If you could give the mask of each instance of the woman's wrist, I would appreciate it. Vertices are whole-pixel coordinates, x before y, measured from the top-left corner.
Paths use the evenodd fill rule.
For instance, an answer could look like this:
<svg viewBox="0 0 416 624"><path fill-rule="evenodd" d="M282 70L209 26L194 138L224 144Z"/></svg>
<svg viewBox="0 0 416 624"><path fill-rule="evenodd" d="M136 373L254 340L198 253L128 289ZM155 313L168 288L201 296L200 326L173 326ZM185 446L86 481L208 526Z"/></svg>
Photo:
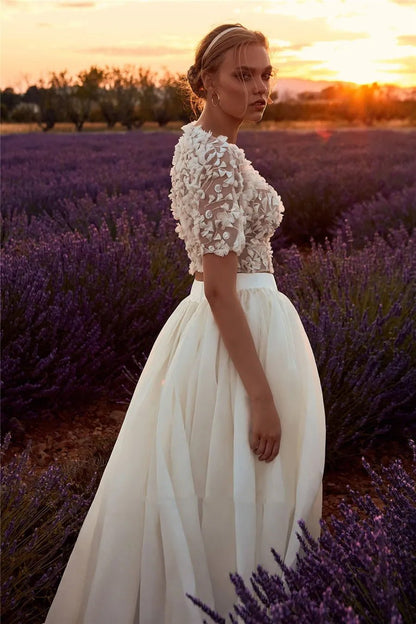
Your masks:
<svg viewBox="0 0 416 624"><path fill-rule="evenodd" d="M271 391L270 388L248 394L248 398L251 404L261 404L268 403L273 401L273 396Z"/></svg>

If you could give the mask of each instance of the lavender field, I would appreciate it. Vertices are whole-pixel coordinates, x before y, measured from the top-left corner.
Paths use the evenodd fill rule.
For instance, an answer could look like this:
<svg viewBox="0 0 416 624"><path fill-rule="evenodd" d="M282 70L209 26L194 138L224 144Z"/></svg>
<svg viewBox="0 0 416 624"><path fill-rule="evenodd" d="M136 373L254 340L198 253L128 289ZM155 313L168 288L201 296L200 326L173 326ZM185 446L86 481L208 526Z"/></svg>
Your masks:
<svg viewBox="0 0 416 624"><path fill-rule="evenodd" d="M187 294L191 280L182 243L176 236L168 198L170 165L177 134L135 133L123 135L78 136L42 135L8 136L3 139L2 214L2 357L3 365L2 412L5 423L12 417L33 418L42 409L81 402L104 393L127 400L159 329L182 297ZM245 131L239 137L247 157L280 192L286 208L285 218L273 241L277 286L295 302L311 339L323 383L328 423L328 463L394 428L399 430L413 421L416 402L415 302L416 134L387 131L355 131L334 133L327 141L314 134Z"/></svg>
<svg viewBox="0 0 416 624"><path fill-rule="evenodd" d="M2 138L1 234L2 288L2 408L3 432L12 418L34 420L45 408L80 405L102 395L128 400L159 329L182 298L187 295L192 280L182 242L177 237L168 199L170 165L178 134L134 132L123 135L21 135ZM416 132L352 131L336 132L326 140L314 133L241 131L239 144L260 173L276 187L286 207L285 218L273 241L276 284L296 305L314 348L323 387L327 421L327 467L335 466L340 459L360 454L376 440L415 432L416 390ZM345 520L331 533L325 528L320 549L303 534L306 556L298 572L287 576L288 588L281 586L276 577L258 570L253 595L234 577L242 622L349 622L414 622L416 574L414 515L414 480L397 462L381 476L371 473L385 504L383 511L369 499L355 499L368 518L362 521L352 507L344 507ZM28 454L5 467L2 478L4 492L2 548L6 562L3 587L5 622L41 622L97 483L69 475L60 467L52 465L39 481L32 473ZM225 621L213 614L212 621Z"/></svg>

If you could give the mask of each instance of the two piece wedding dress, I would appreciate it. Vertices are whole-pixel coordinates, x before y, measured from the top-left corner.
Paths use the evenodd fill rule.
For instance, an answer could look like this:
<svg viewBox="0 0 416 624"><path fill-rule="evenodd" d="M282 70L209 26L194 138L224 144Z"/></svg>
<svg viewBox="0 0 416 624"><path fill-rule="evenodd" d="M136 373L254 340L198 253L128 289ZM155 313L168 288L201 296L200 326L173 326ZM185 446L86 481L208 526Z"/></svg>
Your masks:
<svg viewBox="0 0 416 624"><path fill-rule="evenodd" d="M278 290L274 277L270 239L282 219L284 207L277 193L254 168L241 148L191 122L183 127L183 133L175 147L172 168L171 208L190 260L189 272L202 271L202 255L209 252L222 256L233 250L238 256L237 291L244 310L280 416L282 434L279 455L271 462L259 461L248 445L249 405L245 389L224 344L204 292L203 282L194 280L188 295L176 307L159 333L132 396L121 430L49 611L45 624L202 624L203 614L185 594L196 596L225 617L237 599L228 573L237 571L247 581L258 564L279 573L270 548L277 550L287 565L293 567L300 544L296 534L300 532L299 519L304 519L313 537L319 537L326 433L322 392L314 357L298 313L285 295Z"/></svg>

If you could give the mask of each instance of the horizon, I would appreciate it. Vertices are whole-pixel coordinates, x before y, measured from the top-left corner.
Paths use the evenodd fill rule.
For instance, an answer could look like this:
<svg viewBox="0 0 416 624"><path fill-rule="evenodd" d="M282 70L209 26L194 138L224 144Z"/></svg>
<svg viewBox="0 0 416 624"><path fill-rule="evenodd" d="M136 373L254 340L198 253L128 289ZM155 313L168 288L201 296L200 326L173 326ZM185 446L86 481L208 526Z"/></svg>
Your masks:
<svg viewBox="0 0 416 624"><path fill-rule="evenodd" d="M184 73L193 61L194 49L201 38L218 24L239 22L254 30L261 30L269 38L271 62L279 69L273 88L279 90L279 84L308 80L311 88L321 83L390 84L402 89L416 87L416 38L408 24L416 23L416 4L411 0L374 0L364 3L354 0L264 0L260 2L205 0L84 0L2 0L2 48L0 85L2 90L9 87L21 93L42 79L48 81L50 74L66 71L71 78L93 66L106 67L134 65L149 69L157 75L165 72ZM216 20L212 22L214 4Z"/></svg>

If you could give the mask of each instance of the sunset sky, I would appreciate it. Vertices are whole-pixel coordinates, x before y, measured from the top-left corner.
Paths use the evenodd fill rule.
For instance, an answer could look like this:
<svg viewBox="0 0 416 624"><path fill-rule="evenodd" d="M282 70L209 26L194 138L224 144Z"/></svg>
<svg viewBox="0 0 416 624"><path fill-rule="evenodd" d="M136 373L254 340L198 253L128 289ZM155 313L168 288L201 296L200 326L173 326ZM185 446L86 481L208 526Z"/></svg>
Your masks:
<svg viewBox="0 0 416 624"><path fill-rule="evenodd" d="M212 28L222 23L239 22L250 28L263 31L270 40L273 63L277 66L279 79L295 77L316 80L341 80L363 83L374 82L396 84L400 86L416 86L416 0L294 0L246 1L202 0L167 1L143 0L1 0L2 24L1 89L11 85L16 91L23 91L40 78L47 80L50 71L60 72L66 69L72 76L92 66L121 66L129 64L150 68L160 73L166 68L173 72L184 72L193 61L195 43Z"/></svg>

